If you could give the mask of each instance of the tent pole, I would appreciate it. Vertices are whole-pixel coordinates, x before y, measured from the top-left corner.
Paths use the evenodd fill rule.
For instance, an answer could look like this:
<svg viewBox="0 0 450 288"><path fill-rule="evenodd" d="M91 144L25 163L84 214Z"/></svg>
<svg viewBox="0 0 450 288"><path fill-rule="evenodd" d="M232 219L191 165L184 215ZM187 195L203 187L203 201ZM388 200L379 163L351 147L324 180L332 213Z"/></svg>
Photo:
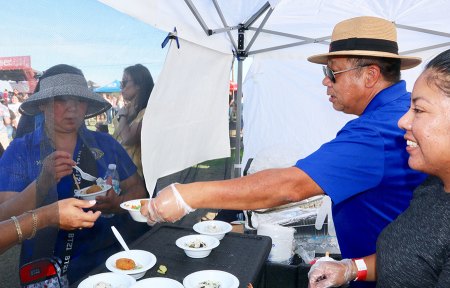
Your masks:
<svg viewBox="0 0 450 288"><path fill-rule="evenodd" d="M241 147L241 132L242 102L241 104L242 96L242 84L243 66L243 62L246 58L237 58L238 62L237 81L237 93L235 101L236 105L236 121L235 154L235 161L234 168L231 173L231 178L237 178L241 176L241 159L240 155Z"/></svg>

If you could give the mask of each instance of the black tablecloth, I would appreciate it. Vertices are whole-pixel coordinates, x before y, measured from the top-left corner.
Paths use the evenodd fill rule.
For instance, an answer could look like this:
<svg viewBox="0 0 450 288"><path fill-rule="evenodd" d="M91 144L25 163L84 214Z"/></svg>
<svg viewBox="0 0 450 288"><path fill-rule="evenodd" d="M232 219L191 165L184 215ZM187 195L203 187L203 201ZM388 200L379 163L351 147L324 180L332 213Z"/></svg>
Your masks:
<svg viewBox="0 0 450 288"><path fill-rule="evenodd" d="M260 278L265 262L270 252L271 246L271 238L266 236L242 234L230 232L220 241L220 245L212 251L208 257L199 259L189 258L182 249L178 248L175 244L176 239L186 235L197 234L191 227L186 227L169 224L159 224L147 233L129 245L130 249L137 249L149 251L155 255L157 259L156 265L149 270L142 279L152 277L165 277L177 280L182 284L184 277L191 273L202 270L220 270L228 272L236 276L240 282L240 287L246 288L250 282L256 288ZM89 275L92 275L108 271L105 264L93 270ZM159 265L164 265L169 269L165 275L157 273ZM79 283L75 283L70 287L77 287Z"/></svg>

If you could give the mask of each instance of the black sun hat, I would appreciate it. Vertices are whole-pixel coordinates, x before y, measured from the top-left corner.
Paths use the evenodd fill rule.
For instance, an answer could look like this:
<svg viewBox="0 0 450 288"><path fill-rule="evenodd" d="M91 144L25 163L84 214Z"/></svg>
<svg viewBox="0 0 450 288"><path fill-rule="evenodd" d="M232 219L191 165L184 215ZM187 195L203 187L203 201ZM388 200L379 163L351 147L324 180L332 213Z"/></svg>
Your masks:
<svg viewBox="0 0 450 288"><path fill-rule="evenodd" d="M55 97L60 96L70 96L80 98L79 99L88 103L85 119L101 114L111 108L111 104L100 96L89 89L85 77L81 75L65 73L45 77L39 81L39 90L21 104L20 108L20 112L29 115L38 115L41 111L39 106L46 103Z"/></svg>

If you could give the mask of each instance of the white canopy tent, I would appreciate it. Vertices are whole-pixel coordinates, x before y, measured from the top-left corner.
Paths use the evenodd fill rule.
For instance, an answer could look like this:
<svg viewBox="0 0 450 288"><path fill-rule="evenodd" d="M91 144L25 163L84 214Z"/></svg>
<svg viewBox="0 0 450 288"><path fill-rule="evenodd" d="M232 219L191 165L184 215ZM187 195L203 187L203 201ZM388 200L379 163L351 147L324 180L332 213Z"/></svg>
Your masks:
<svg viewBox="0 0 450 288"><path fill-rule="evenodd" d="M381 17L395 22L398 28L399 54L419 56L426 60L443 50L450 48L450 19L447 14L450 9L450 1L442 0L345 0L309 1L287 0L274 1L260 0L177 0L99 0L110 6L165 31L172 31L176 27L178 37L188 44L181 43L179 51L174 45L170 48L164 73L165 77L157 82L143 123L142 150L144 170L148 190L152 191L157 178L173 173L196 163L215 158L228 156L228 135L226 124L227 103L216 98L228 98L228 79L220 69L230 70L233 54L238 60L238 103L243 92L245 105L243 109L244 129L244 150L243 162L272 147L294 147L298 152L298 158L304 157L332 138L341 126L352 117L332 110L321 82L323 78L321 68L306 61L307 56L327 51L332 29L337 22L353 17L365 15ZM207 129L183 118L179 119L172 112L189 111L189 115L202 115L206 106L217 113L207 113L208 119L196 119L208 123ZM402 74L410 90L422 67L408 70ZM253 62L243 82L243 61L251 56ZM219 65L214 61L191 61L205 56L210 57L216 53ZM171 58L186 57L176 66L170 66ZM152 134L155 130L168 132L163 139ZM161 110L167 103L169 98L173 111ZM175 84L178 95L167 95ZM207 85L206 89L192 89L193 83L200 87ZM213 126L224 131L210 133ZM189 47L190 53L182 52L184 46ZM163 101L158 105L154 105L153 101ZM201 137L189 137L189 135L201 135ZM160 143L170 143L170 152L167 145ZM163 149L163 153L153 149ZM212 90L211 85L218 85Z"/></svg>

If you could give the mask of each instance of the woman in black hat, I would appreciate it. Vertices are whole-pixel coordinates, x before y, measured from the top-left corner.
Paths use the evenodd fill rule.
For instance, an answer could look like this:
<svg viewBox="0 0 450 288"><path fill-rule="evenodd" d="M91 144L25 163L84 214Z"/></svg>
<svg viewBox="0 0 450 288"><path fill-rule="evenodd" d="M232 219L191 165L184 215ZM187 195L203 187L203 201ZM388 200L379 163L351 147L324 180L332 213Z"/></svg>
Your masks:
<svg viewBox="0 0 450 288"><path fill-rule="evenodd" d="M37 130L13 141L0 160L0 201L8 199L19 193L33 191L37 197L16 208L19 213L63 199L74 197L74 191L79 185L82 189L95 183L83 180L73 166L77 165L86 172L97 177L104 177L109 164L116 164L120 180L121 195L117 195L112 189L104 196L96 196L97 204L92 208L105 213L117 213L111 218L99 218L93 229L76 230L76 232L60 231L52 236L46 231L37 232L35 239L25 241L22 247L21 264L49 255L62 259L71 259L63 264L68 266L67 273L70 282L75 282L93 268L104 262L106 258L119 248L109 226L114 225L125 234L129 242L147 230L146 224L140 225L132 220L127 213L117 214L123 212L118 205L127 200L147 197L143 182L137 173L136 167L120 144L107 134L88 130L83 121L102 113L110 108L109 103L88 89L87 83L80 69L61 63L48 69L39 80L39 89L20 106L21 113L33 116L42 113L44 118L43 123ZM55 245L49 242L55 236ZM68 243L72 249L67 251Z"/></svg>

